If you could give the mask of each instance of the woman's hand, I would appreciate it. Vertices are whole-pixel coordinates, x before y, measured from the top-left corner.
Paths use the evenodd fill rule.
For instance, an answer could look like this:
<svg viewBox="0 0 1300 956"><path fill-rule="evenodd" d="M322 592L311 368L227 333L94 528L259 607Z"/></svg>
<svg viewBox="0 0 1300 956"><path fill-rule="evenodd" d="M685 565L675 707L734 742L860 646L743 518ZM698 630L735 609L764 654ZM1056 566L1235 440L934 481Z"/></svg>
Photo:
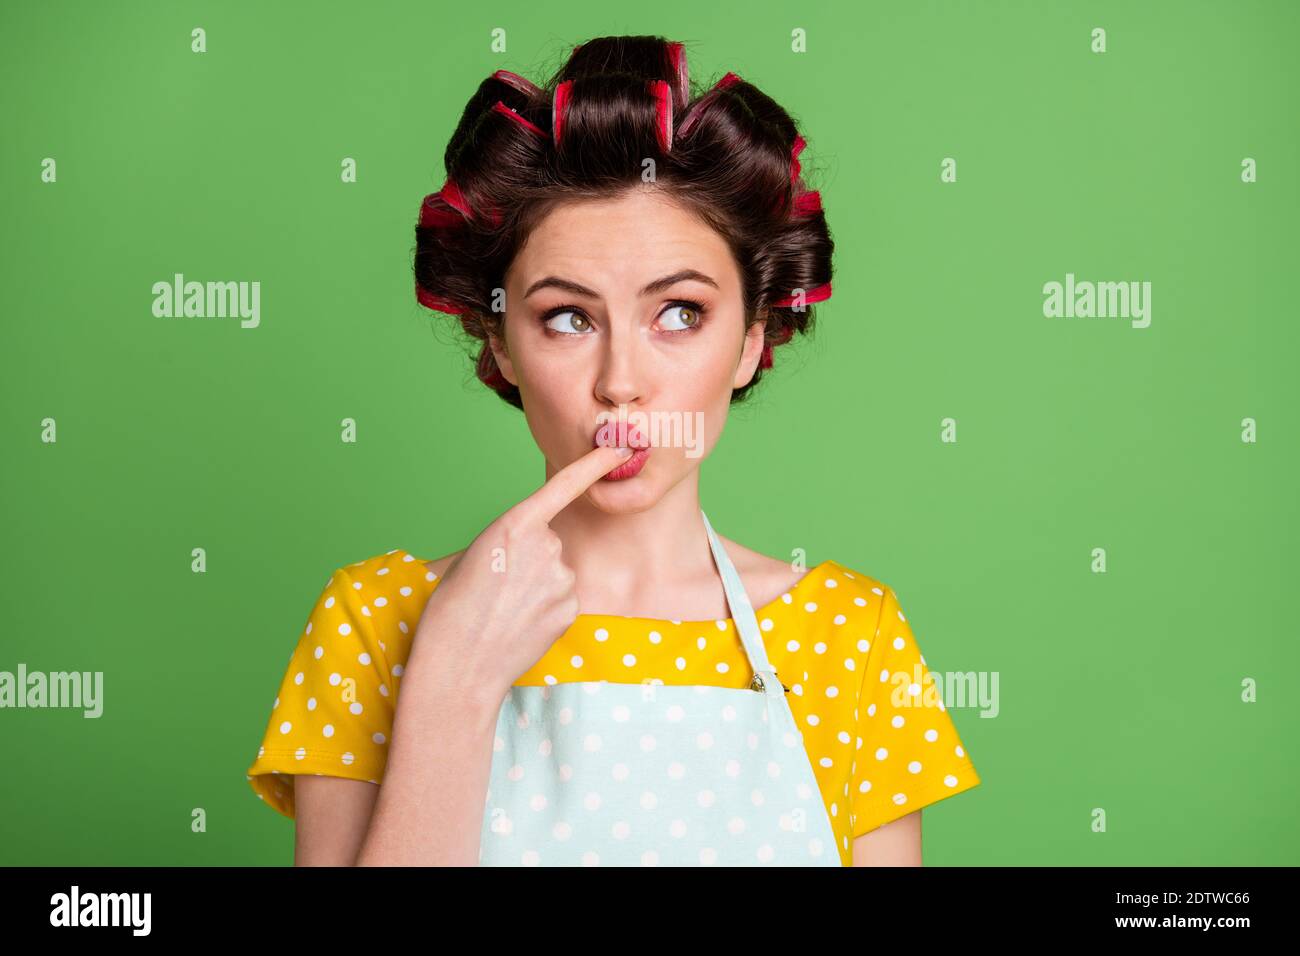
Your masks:
<svg viewBox="0 0 1300 956"><path fill-rule="evenodd" d="M445 572L423 612L412 643L408 672L429 666L421 679L435 679L452 696L471 695L498 705L518 677L530 668L574 621L579 611L574 572L562 559L562 542L549 526L551 520L596 481L627 459L632 449L599 446L554 474L542 487L491 522Z"/></svg>

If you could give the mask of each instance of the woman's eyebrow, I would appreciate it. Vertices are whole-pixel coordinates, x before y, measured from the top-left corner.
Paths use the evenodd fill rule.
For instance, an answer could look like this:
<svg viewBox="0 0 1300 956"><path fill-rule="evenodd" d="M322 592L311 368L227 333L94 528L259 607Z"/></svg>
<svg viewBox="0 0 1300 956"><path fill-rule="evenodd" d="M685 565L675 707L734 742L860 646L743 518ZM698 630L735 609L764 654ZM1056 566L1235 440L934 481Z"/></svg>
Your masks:
<svg viewBox="0 0 1300 956"><path fill-rule="evenodd" d="M639 293L643 297L656 294L681 281L694 280L707 284L717 289L717 283L707 275L694 269L684 269L648 283ZM554 288L593 298L600 298L598 293L576 282L556 276L548 276L533 283L524 294L524 299L544 288Z"/></svg>
<svg viewBox="0 0 1300 956"><path fill-rule="evenodd" d="M718 285L712 278L694 269L684 269L656 280L646 285L639 294L643 297L659 293L681 281L694 280L707 284L717 289Z"/></svg>

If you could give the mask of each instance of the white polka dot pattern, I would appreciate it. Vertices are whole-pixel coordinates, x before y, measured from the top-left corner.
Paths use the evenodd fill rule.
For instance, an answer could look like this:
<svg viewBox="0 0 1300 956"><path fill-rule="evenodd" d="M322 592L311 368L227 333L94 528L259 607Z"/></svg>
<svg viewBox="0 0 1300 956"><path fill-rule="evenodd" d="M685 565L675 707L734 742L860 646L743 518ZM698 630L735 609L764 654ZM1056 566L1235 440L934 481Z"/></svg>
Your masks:
<svg viewBox="0 0 1300 956"><path fill-rule="evenodd" d="M850 769L850 806L856 819L852 832L853 838L943 798L977 785L979 780L940 698L940 686L933 680L892 588L882 587L878 622L868 653L856 706L856 734ZM878 674L878 680L864 679ZM863 749L874 742L874 749Z"/></svg>
<svg viewBox="0 0 1300 956"><path fill-rule="evenodd" d="M485 866L762 866L840 866L834 836L797 728L777 696L751 690L710 686L636 685L608 682L583 682L544 687L514 687L502 705L482 831L480 863ZM558 720L560 713L572 714L572 722Z"/></svg>
<svg viewBox="0 0 1300 956"><path fill-rule="evenodd" d="M842 866L852 865L852 839L883 824L978 785L979 778L948 712L931 699L923 657L891 587L833 561L825 561L755 612L770 662L790 689L786 696L813 768L820 797L830 817ZM392 734L392 718L416 624L432 591L441 580L410 552L395 550L337 569L319 597L285 671L256 758L246 773L253 792L283 815L294 816L293 774L314 773L381 782ZM751 673L733 621L678 621L584 613L516 683L516 687L556 687L587 681L747 688Z"/></svg>

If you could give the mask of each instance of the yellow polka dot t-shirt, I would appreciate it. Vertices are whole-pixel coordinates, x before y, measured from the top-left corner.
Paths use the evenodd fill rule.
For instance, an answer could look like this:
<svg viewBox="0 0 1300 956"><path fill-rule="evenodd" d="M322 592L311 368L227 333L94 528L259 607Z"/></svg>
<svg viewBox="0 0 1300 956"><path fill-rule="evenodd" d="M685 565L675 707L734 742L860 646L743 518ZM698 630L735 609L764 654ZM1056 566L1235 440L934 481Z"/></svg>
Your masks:
<svg viewBox="0 0 1300 956"><path fill-rule="evenodd" d="M803 738L836 839L843 865L852 865L852 839L886 823L977 785L980 780L930 675L893 589L829 559L807 572L788 592L755 611L769 659L789 693L787 699ZM294 816L293 775L312 773L381 783L403 669L420 616L440 578L409 552L397 550L338 568L326 584L293 651L248 779L256 794L285 816ZM583 613L515 685L535 685L600 680L622 683L706 684L747 688L752 676L733 620L681 621Z"/></svg>

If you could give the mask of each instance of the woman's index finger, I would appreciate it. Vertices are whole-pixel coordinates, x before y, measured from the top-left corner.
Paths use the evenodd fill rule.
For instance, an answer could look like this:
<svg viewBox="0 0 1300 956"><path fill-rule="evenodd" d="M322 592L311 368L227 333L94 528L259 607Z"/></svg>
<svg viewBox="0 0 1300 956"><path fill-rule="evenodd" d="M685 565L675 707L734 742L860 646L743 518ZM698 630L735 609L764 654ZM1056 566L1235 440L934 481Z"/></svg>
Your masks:
<svg viewBox="0 0 1300 956"><path fill-rule="evenodd" d="M515 508L547 523L598 480L628 459L611 447L601 446L584 455L558 471L536 491L521 501Z"/></svg>

